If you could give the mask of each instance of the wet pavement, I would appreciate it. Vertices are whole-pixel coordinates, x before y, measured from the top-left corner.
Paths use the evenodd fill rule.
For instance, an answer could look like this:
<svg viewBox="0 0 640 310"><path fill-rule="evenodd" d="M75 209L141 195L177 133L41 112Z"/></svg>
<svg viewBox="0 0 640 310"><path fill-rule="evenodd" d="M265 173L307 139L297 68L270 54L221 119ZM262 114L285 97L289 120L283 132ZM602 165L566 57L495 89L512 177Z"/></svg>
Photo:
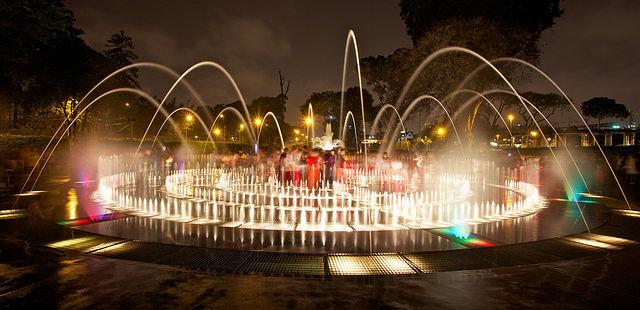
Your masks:
<svg viewBox="0 0 640 310"><path fill-rule="evenodd" d="M379 231L291 231L238 228L207 224L197 224L128 215L124 213L114 213L91 199L92 189L84 184L71 183L63 186L52 187L46 192L33 197L22 199L30 199L34 213L50 222L71 226L78 230L115 237L150 242L211 248L302 253L353 253L434 251L464 249L467 245L448 234L440 234L428 229L406 229ZM470 233L493 244L512 244L552 238L587 231L576 205L561 201L552 201L547 207L532 215L495 222L477 224L468 227ZM590 228L602 225L609 217L608 208L595 203L582 203L583 213Z"/></svg>
<svg viewBox="0 0 640 310"><path fill-rule="evenodd" d="M640 255L640 249L636 247L618 252L602 254L573 260L526 266L428 274L415 278L319 279L254 276L218 275L212 273L188 271L160 265L77 254L68 254L46 248L25 246L21 240L5 238L0 242L2 250L0 257L0 306L15 308L57 307L66 308L249 308L421 308L429 307L448 308L604 308L631 307L640 303L640 269L634 268Z"/></svg>
<svg viewBox="0 0 640 310"><path fill-rule="evenodd" d="M139 230L119 229L127 240L98 236L24 218L24 213L0 215L0 307L5 308L236 308L410 308L632 308L640 304L640 268L636 267L640 256L640 247L637 243L612 250L601 247L619 244L608 239L603 245L580 235L573 241L563 239L529 242L563 232L574 234L582 231L577 210L569 208L549 208L532 220L510 220L495 224L477 227L471 233L482 241L499 243L528 242L520 245L479 248L459 243L454 239L442 237L442 233L420 231L430 237L422 240L445 240L435 244L434 249L442 250L456 247L462 250L434 252L428 255L394 254L403 258L411 267L404 276L342 277L335 272L357 261L341 260L341 256L320 256L318 271L312 268L299 275L290 274L286 277L268 272L269 268L255 263L270 258L260 251L239 263L230 257L227 264L235 264L232 272L193 267L202 262L187 259L199 248L164 245L161 251L152 243L135 242L130 239L207 247L210 242L187 229L180 239L161 229L146 236ZM76 205L69 188L53 190L58 198L45 200L58 208L44 207L35 198L26 198L23 202L33 213L46 217L52 222L75 218L98 218L105 210L77 207L83 205L81 188L76 188ZM607 224L594 229L594 233L609 237L640 241L640 216L610 216L609 211L601 212L595 204L586 208L589 223ZM117 232L117 224L133 218L123 218L86 225L81 227L106 227ZM137 251L124 252L110 251L122 244L133 245ZM261 244L259 250L276 251L282 250L276 243ZM257 236L249 234L242 237L249 241ZM200 254L211 255L207 250L198 250ZM394 260L385 260L383 264L395 264ZM304 240L317 240L311 234ZM65 243L68 239L82 242Z"/></svg>

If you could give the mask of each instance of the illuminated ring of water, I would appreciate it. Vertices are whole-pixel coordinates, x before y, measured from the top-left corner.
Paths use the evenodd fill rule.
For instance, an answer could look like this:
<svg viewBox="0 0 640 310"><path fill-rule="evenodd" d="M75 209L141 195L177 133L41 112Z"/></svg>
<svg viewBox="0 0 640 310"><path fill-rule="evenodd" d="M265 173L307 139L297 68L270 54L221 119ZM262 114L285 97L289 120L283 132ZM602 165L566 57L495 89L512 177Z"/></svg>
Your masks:
<svg viewBox="0 0 640 310"><path fill-rule="evenodd" d="M278 182L273 175L262 178L256 176L257 167L243 168L213 168L172 171L164 179L155 171L132 173L122 172L101 176L98 195L110 209L139 216L196 224L208 224L249 229L315 231L362 231L437 228L499 221L533 214L546 204L535 185L521 181L508 181L501 185L482 182L475 176L464 174L441 174L424 181L422 189L405 185L406 179L401 179L395 184L380 182L369 187L360 185L373 183L362 178L381 179L380 171L372 171L367 175L361 170L346 170L352 177L348 182L335 180L333 188L321 186L317 190ZM495 203L495 199L484 199L486 189L508 193L508 201ZM397 192L383 191L399 184L402 188ZM480 201L472 202L473 195L483 197ZM471 186L483 189L482 193L472 191ZM140 189L146 189L147 193L140 193Z"/></svg>

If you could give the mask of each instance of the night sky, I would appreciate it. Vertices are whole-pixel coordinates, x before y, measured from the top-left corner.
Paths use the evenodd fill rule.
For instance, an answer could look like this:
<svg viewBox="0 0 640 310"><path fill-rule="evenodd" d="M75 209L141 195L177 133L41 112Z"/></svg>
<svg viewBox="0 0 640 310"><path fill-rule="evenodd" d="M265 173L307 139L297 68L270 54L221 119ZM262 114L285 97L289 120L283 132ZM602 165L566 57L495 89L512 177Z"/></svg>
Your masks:
<svg viewBox="0 0 640 310"><path fill-rule="evenodd" d="M273 1L75 1L65 1L77 17L77 25L86 32L84 37L88 44L100 51L109 35L122 29L136 40L138 60L161 63L181 72L194 63L204 60L216 61L226 67L235 78L248 101L258 96L276 96L279 92L277 70L281 70L292 81L287 112L288 122L294 122L299 116L299 107L313 91L340 90L343 51L347 32L352 28L356 33L361 57L372 55L388 54L399 48L411 45L399 15L399 8L396 1ZM594 96L605 96L614 98L632 108L637 120L640 115L640 89L637 76L640 71L640 1L567 0L562 3L565 13L552 28L543 34L542 47L542 69L554 78L578 104ZM236 100L231 88L220 75L209 69L202 69L189 78L204 99L212 105ZM141 73L144 88L160 97L173 81L158 74ZM530 86L537 90L548 91L552 90L535 81Z"/></svg>

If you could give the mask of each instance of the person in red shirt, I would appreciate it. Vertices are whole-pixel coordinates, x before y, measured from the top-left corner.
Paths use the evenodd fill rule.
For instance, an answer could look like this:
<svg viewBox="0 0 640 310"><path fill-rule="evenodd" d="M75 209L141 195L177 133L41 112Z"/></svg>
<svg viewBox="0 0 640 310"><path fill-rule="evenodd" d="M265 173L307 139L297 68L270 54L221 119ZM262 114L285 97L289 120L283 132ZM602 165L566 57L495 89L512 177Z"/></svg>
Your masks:
<svg viewBox="0 0 640 310"><path fill-rule="evenodd" d="M319 184L320 176L320 171L321 159L317 150L313 149L310 153L306 160L307 180L307 185L310 189L313 188L317 188Z"/></svg>

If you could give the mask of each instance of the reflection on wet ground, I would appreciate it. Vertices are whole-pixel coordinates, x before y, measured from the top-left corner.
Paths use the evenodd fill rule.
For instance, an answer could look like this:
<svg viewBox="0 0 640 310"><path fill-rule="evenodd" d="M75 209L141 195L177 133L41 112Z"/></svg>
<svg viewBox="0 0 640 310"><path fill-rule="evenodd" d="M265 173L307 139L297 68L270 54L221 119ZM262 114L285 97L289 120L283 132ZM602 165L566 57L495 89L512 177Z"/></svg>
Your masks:
<svg viewBox="0 0 640 310"><path fill-rule="evenodd" d="M160 265L83 255L66 255L39 248L25 249L21 241L0 239L0 282L0 306L25 309L58 307L71 308L274 308L456 308L556 308L560 309L636 307L640 300L639 269L634 267L640 252L637 247L614 254L603 254L574 260L517 267L437 273L423 275L417 278L371 278L366 280L344 279L323 280L310 278L293 278L217 275L176 269Z"/></svg>
<svg viewBox="0 0 640 310"><path fill-rule="evenodd" d="M123 238L152 242L215 248L271 251L282 252L334 253L345 252L361 253L372 252L409 252L460 249L474 246L468 239L472 237L486 242L489 246L533 241L578 233L586 230L576 206L562 202L553 202L546 208L532 215L489 223L482 223L464 228L466 235L458 236L425 229L405 229L385 231L346 231L339 232L259 230L187 223L144 217L129 216L119 213L113 213L91 199L91 189L84 187L59 187L42 195L38 200L36 209L42 217L50 221L71 226L84 231ZM596 204L581 204L590 227L597 227L608 219L607 208Z"/></svg>

